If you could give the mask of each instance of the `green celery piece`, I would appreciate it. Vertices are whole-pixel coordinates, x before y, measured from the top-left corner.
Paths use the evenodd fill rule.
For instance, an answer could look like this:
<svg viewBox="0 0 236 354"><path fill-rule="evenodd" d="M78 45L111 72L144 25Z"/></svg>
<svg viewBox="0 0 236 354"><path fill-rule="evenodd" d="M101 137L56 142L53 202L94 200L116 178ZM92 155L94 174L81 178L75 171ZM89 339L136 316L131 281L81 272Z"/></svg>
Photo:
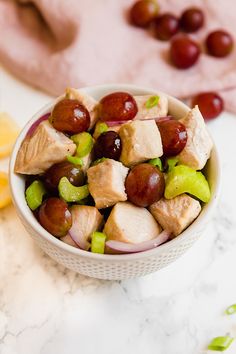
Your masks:
<svg viewBox="0 0 236 354"><path fill-rule="evenodd" d="M227 315L231 315L235 313L236 313L236 304L233 304L228 307L227 308L225 311L225 312Z"/></svg>
<svg viewBox="0 0 236 354"><path fill-rule="evenodd" d="M178 161L179 161L177 157L171 157L173 158L168 158L166 162L167 163L168 171L169 172L177 165Z"/></svg>
<svg viewBox="0 0 236 354"><path fill-rule="evenodd" d="M79 157L83 157L89 154L91 151L93 147L93 139L91 135L87 132L84 132L71 136L72 141L77 145L76 155Z"/></svg>
<svg viewBox="0 0 236 354"><path fill-rule="evenodd" d="M148 109L150 109L158 105L160 98L159 96L155 95L156 96L152 96L146 101L145 106Z"/></svg>
<svg viewBox="0 0 236 354"><path fill-rule="evenodd" d="M95 128L94 133L93 135L96 140L102 133L103 133L108 131L108 127L106 123L102 122L97 122Z"/></svg>
<svg viewBox="0 0 236 354"><path fill-rule="evenodd" d="M42 182L38 180L35 180L26 190L25 195L27 203L30 209L34 211L35 210L42 204L43 197L46 193L46 191Z"/></svg>
<svg viewBox="0 0 236 354"><path fill-rule="evenodd" d="M166 199L171 199L179 195L184 193L188 193L196 197L205 203L209 202L211 195L209 185L204 175L200 172L196 171L189 167L184 165L179 165L174 167L167 175L164 195Z"/></svg>
<svg viewBox="0 0 236 354"><path fill-rule="evenodd" d="M60 197L62 198L67 202L78 202L86 198L89 194L88 185L85 185L77 187L71 184L67 178L66 177L62 177L60 180L58 187Z"/></svg>
<svg viewBox="0 0 236 354"><path fill-rule="evenodd" d="M210 344L209 344L207 349L215 351L224 351L224 350L228 349L232 342L233 342L234 338L233 338L229 336L220 336L222 337L217 337L212 340Z"/></svg>
<svg viewBox="0 0 236 354"><path fill-rule="evenodd" d="M160 158L154 158L150 160L149 159L148 163L154 166L159 167L160 171L163 171L163 167L162 162Z"/></svg>
<svg viewBox="0 0 236 354"><path fill-rule="evenodd" d="M103 162L109 158L102 157L102 158L96 160L92 162L91 166L95 166L98 165L98 164Z"/></svg>
<svg viewBox="0 0 236 354"><path fill-rule="evenodd" d="M80 157L69 155L67 155L67 160L71 163L77 165L83 166L83 161Z"/></svg>
<svg viewBox="0 0 236 354"><path fill-rule="evenodd" d="M105 248L106 235L104 233L95 231L97 232L93 232L92 236L91 237L91 252L96 253L104 254Z"/></svg>

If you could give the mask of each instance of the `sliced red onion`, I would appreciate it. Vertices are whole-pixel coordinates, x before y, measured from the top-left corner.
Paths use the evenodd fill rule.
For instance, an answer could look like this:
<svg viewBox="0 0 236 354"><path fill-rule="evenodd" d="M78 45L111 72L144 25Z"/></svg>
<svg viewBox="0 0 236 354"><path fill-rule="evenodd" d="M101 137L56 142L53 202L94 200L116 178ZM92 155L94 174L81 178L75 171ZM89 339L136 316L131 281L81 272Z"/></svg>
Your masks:
<svg viewBox="0 0 236 354"><path fill-rule="evenodd" d="M127 123L131 121L129 120L120 120L118 121L105 121L105 122L109 128L110 127L121 125L125 123Z"/></svg>
<svg viewBox="0 0 236 354"><path fill-rule="evenodd" d="M77 248L78 248L78 246L74 241L68 233L67 235L59 239L62 241L65 243L66 243Z"/></svg>
<svg viewBox="0 0 236 354"><path fill-rule="evenodd" d="M113 240L110 240L106 241L106 253L115 254L121 254L136 253L146 251L157 247L167 241L168 241L171 235L171 232L164 230L155 238L151 240L145 241L141 243L136 244L132 244Z"/></svg>
<svg viewBox="0 0 236 354"><path fill-rule="evenodd" d="M34 132L38 126L41 122L47 120L51 114L52 113L48 113L44 115L34 122L30 128L29 129L27 133L27 136L32 136Z"/></svg>
<svg viewBox="0 0 236 354"><path fill-rule="evenodd" d="M159 117L139 119L135 119L132 121L143 120L141 121L155 120L156 122L159 121L159 122L161 121L165 121L173 119L173 117L171 116L163 116ZM131 120L121 120L117 121L107 121L105 122L109 128L110 127L121 125L125 123L131 122Z"/></svg>

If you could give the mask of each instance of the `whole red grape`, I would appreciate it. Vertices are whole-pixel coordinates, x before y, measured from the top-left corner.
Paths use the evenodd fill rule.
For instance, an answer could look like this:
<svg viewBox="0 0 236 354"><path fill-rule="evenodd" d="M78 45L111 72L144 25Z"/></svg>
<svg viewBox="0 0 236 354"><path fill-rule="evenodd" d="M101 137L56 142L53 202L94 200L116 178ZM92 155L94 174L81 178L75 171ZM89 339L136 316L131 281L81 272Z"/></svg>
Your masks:
<svg viewBox="0 0 236 354"><path fill-rule="evenodd" d="M196 106L197 104L202 114L205 119L213 119L215 118L223 111L224 107L224 102L223 100L217 93L213 92L207 92L199 94L193 98L192 103L192 107Z"/></svg>
<svg viewBox="0 0 236 354"><path fill-rule="evenodd" d="M227 32L222 30L219 30L212 32L207 36L206 41L206 46L209 54L216 57L225 57L229 55L232 52L234 44L232 36Z"/></svg>
<svg viewBox="0 0 236 354"><path fill-rule="evenodd" d="M170 38L178 32L179 26L179 22L177 17L171 14L167 13L160 16L159 16L153 20L153 30L155 35L157 39L165 41L169 40Z"/></svg>
<svg viewBox="0 0 236 354"><path fill-rule="evenodd" d="M98 159L103 157L112 159L117 160L119 160L121 152L122 146L121 140L119 136L119 134L114 131L108 131L101 134L100 135L96 141L94 147L94 153L96 158Z"/></svg>
<svg viewBox="0 0 236 354"><path fill-rule="evenodd" d="M176 120L170 120L168 121L157 121L157 125L161 135L162 142L163 148L163 152L164 156L168 157L170 156L174 156L178 154L182 151L186 144L187 140L187 132L185 126L180 122Z"/></svg>
<svg viewBox="0 0 236 354"><path fill-rule="evenodd" d="M170 57L172 62L177 68L182 69L186 69L194 65L197 61L199 59L200 51L199 45L194 41L186 36L181 36L174 38L171 43L170 52Z"/></svg>
<svg viewBox="0 0 236 354"><path fill-rule="evenodd" d="M84 106L80 104L78 100L74 99L67 99L65 98L57 103L54 107L50 119L51 123L55 129L64 133L71 134L76 134L85 131L89 128L90 122L90 115L88 111Z"/></svg>
<svg viewBox="0 0 236 354"><path fill-rule="evenodd" d="M204 15L202 10L198 8L194 7L193 7L186 9L182 14L180 20L180 25L182 29L186 32L195 32L203 26L204 22Z"/></svg>
<svg viewBox="0 0 236 354"><path fill-rule="evenodd" d="M158 6L156 1L154 0L140 0L135 3L132 7L130 11L130 18L133 25L140 27L147 27L155 16L157 15L158 11Z"/></svg>
<svg viewBox="0 0 236 354"><path fill-rule="evenodd" d="M58 198L51 197L51 198L46 199L40 207L38 216L40 224L45 228L48 232L57 237L61 237L65 236L71 227L72 223L72 219L71 214L68 208L66 203L62 200Z"/></svg>
<svg viewBox="0 0 236 354"><path fill-rule="evenodd" d="M136 116L138 109L137 104L133 96L128 93L124 92L115 92L108 95L102 98L100 102L99 113L100 119L104 121L115 121L132 120Z"/></svg>
<svg viewBox="0 0 236 354"><path fill-rule="evenodd" d="M129 200L134 204L141 207L146 207L159 200L164 195L165 183L164 177L161 171L156 167L150 164L146 163L142 163L132 168L127 177L125 183L126 192Z"/></svg>
<svg viewBox="0 0 236 354"><path fill-rule="evenodd" d="M58 186L59 182L62 177L67 177L70 183L76 186L81 186L84 184L85 180L85 176L83 171L81 167L71 163L67 161L65 161L55 164L49 168L43 176L43 179L47 188L51 191L54 192L54 191L58 191Z"/></svg>

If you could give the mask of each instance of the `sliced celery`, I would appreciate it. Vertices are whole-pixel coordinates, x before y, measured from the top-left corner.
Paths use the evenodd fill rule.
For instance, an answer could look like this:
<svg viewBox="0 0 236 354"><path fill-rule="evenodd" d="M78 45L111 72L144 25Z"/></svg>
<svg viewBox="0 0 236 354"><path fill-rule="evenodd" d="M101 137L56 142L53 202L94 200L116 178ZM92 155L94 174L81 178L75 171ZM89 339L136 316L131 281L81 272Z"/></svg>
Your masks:
<svg viewBox="0 0 236 354"><path fill-rule="evenodd" d="M202 201L208 203L211 195L209 185L204 175L200 172L196 171L189 167L184 165L179 165L174 167L167 175L164 195L166 199L171 199L179 195L184 193L188 193L196 197Z"/></svg>
<svg viewBox="0 0 236 354"><path fill-rule="evenodd" d="M84 132L71 136L71 138L73 141L77 146L76 155L79 157L83 157L89 154L91 151L93 147L93 139L91 135L87 132Z"/></svg>
<svg viewBox="0 0 236 354"><path fill-rule="evenodd" d="M163 167L162 162L160 158L154 158L150 160L149 159L148 163L155 166L159 167L160 171L163 171Z"/></svg>
<svg viewBox="0 0 236 354"><path fill-rule="evenodd" d="M166 162L167 164L168 171L166 172L169 172L177 165L178 161L179 161L177 157L171 157L173 158L168 158Z"/></svg>
<svg viewBox="0 0 236 354"><path fill-rule="evenodd" d="M102 162L103 162L108 159L104 157L101 158L94 161L93 162L91 165L91 166L95 166Z"/></svg>
<svg viewBox="0 0 236 354"><path fill-rule="evenodd" d="M67 160L71 163L73 164L82 166L83 165L83 161L80 157L69 155L67 155Z"/></svg>
<svg viewBox="0 0 236 354"><path fill-rule="evenodd" d="M95 128L94 133L93 135L96 140L99 136L100 135L103 133L108 131L108 127L106 123L102 122L97 122Z"/></svg>
<svg viewBox="0 0 236 354"><path fill-rule="evenodd" d="M42 182L38 180L35 180L26 190L25 194L26 200L28 205L31 210L36 210L42 203L43 197L46 193L46 191Z"/></svg>
<svg viewBox="0 0 236 354"><path fill-rule="evenodd" d="M233 341L235 339L229 336L220 336L222 337L218 337L214 338L208 346L209 351L210 350L217 351L222 351L227 350Z"/></svg>
<svg viewBox="0 0 236 354"><path fill-rule="evenodd" d="M96 253L104 254L105 248L106 235L104 233L95 231L97 232L93 232L92 236L91 237L91 252Z"/></svg>
<svg viewBox="0 0 236 354"><path fill-rule="evenodd" d="M71 184L67 178L66 177L62 177L60 180L58 187L60 197L64 199L67 202L78 202L86 198L89 194L88 185L85 185L77 187Z"/></svg>

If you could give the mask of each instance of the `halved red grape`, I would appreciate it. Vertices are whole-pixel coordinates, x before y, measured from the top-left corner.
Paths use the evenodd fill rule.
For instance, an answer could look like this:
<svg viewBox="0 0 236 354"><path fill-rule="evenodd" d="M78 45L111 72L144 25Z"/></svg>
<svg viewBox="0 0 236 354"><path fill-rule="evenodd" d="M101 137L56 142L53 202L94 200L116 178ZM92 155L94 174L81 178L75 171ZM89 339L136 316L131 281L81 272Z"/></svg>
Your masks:
<svg viewBox="0 0 236 354"><path fill-rule="evenodd" d="M66 235L72 224L72 219L71 214L68 208L66 203L61 199L52 197L45 200L41 206L39 210L39 214L38 215L40 224L45 228L48 232L57 237L61 237Z"/></svg>
<svg viewBox="0 0 236 354"><path fill-rule="evenodd" d="M147 27L155 16L157 15L158 11L158 6L155 0L141 0L136 2L133 6L130 11L130 18L133 25L140 27Z"/></svg>
<svg viewBox="0 0 236 354"><path fill-rule="evenodd" d="M186 36L178 36L172 40L170 50L170 57L172 62L177 68L182 69L186 69L190 67L196 63L199 57L200 53L200 49L198 44L194 41Z"/></svg>
<svg viewBox="0 0 236 354"><path fill-rule="evenodd" d="M211 32L207 37L206 42L206 46L208 51L210 55L217 57L224 57L228 55L232 52L234 43L233 44L233 39L231 35L227 32L222 30L216 30L218 31Z"/></svg>
<svg viewBox="0 0 236 354"><path fill-rule="evenodd" d="M115 121L132 120L136 116L138 109L137 104L133 96L128 93L124 92L116 92L108 95L102 98L100 102L99 113L100 119L104 121Z"/></svg>
<svg viewBox="0 0 236 354"><path fill-rule="evenodd" d="M53 127L59 131L69 134L76 134L85 131L89 128L90 122L90 115L88 111L84 106L80 104L78 100L74 99L63 99L55 105L51 114L50 120Z"/></svg>
<svg viewBox="0 0 236 354"><path fill-rule="evenodd" d="M198 8L194 7L193 7L186 9L182 14L180 20L180 25L183 30L190 33L190 32L194 32L201 28L203 26L204 22L204 15L202 10Z"/></svg>
<svg viewBox="0 0 236 354"><path fill-rule="evenodd" d="M164 156L174 156L178 154L182 151L186 144L187 140L187 132L185 127L181 122L175 120L171 120L167 121L157 122L157 125L161 135Z"/></svg>
<svg viewBox="0 0 236 354"><path fill-rule="evenodd" d="M153 20L153 30L156 37L160 40L166 41L168 40L174 35L178 32L179 26L179 22L177 17L171 14L167 13L160 16Z"/></svg>
<svg viewBox="0 0 236 354"><path fill-rule="evenodd" d="M165 185L164 175L160 172L159 168L147 163L142 163L132 168L127 177L125 183L126 192L129 200L134 204L141 207L146 207L157 201L162 198L164 193Z"/></svg>
<svg viewBox="0 0 236 354"><path fill-rule="evenodd" d="M193 98L192 103L192 108L193 106L198 105L200 110L202 114L205 119L211 119L215 118L222 112L224 108L224 104L223 100L217 93L213 92L207 92L199 94Z"/></svg>
<svg viewBox="0 0 236 354"><path fill-rule="evenodd" d="M67 161L63 161L63 162L55 164L49 168L46 172L43 177L43 179L47 188L51 191L57 191L57 189L59 182L62 177L67 177L70 182L71 183L76 186L80 186L84 185L85 179L84 172L83 172L81 167L77 165L71 163Z"/></svg>
<svg viewBox="0 0 236 354"><path fill-rule="evenodd" d="M120 160L119 159L121 153L122 145L121 140L119 136L119 134L114 131L110 131L100 134L100 135L96 141L96 142L94 146L94 152L96 159L98 159L104 157L116 160Z"/></svg>

